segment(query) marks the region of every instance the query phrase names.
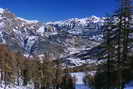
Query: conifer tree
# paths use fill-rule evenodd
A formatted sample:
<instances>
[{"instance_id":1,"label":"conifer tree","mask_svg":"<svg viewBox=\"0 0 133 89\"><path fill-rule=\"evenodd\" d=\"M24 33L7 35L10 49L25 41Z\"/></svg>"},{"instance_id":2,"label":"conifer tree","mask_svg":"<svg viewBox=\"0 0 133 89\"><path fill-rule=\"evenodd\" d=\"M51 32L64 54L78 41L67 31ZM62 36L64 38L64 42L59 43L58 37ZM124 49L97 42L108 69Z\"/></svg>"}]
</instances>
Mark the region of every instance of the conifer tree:
<instances>
[{"instance_id":1,"label":"conifer tree","mask_svg":"<svg viewBox=\"0 0 133 89\"><path fill-rule=\"evenodd\" d=\"M107 75L109 75L102 80L99 80L97 81L101 81L101 82L96 82L97 84L101 84L101 83L102 81L108 85L105 88L105 84L100 87L103 89L112 89L111 86L112 85L111 81L117 80L116 84L117 84L116 88L120 89L124 89L125 85L130 79L127 77L131 75L132 74L125 74L125 71L129 71L128 66L127 66L129 62L129 54L131 54L132 39L133 39L130 35L131 35L133 31L131 27L132 27L132 22L131 24L132 18L132 3L133 1L129 0L120 0L120 7L118 11L110 18L106 20L105 19L104 32L104 41L101 46L103 50L99 55L100 59L105 61L105 63L99 66L98 70L95 77L96 78L95 80L97 80L98 76L98 75L102 75L103 73ZM115 79L112 77L115 73L117 77L116 79ZM106 66L108 68L103 68ZM95 84L94 84L95 86L97 85ZM131 73L130 71L129 73ZM103 86L103 88L102 87Z\"/></svg>"}]
</instances>

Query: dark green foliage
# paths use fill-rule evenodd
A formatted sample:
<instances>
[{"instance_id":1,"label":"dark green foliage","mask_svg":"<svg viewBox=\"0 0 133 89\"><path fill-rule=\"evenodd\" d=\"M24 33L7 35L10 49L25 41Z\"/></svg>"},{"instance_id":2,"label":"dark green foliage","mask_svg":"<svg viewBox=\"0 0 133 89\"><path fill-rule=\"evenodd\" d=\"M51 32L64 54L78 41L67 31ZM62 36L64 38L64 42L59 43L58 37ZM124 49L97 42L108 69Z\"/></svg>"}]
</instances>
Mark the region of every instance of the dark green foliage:
<instances>
[{"instance_id":1,"label":"dark green foliage","mask_svg":"<svg viewBox=\"0 0 133 89\"><path fill-rule=\"evenodd\" d=\"M75 83L73 82L75 82L74 79L75 78L72 78L70 74L65 74L63 78L61 86L62 86L62 89L75 89Z\"/></svg>"},{"instance_id":2,"label":"dark green foliage","mask_svg":"<svg viewBox=\"0 0 133 89\"><path fill-rule=\"evenodd\" d=\"M132 35L133 34L132 31L133 30L131 21L132 22L133 21L132 16L133 15L132 10L132 1L130 0L120 0L120 7L118 11L112 16L108 18L105 20L105 24L103 28L104 42L103 42L101 47L103 50L103 51L97 54L99 60L103 60L104 62L104 63L98 66L98 69L95 75L90 77L86 76L85 81L88 84L92 85L92 88L97 89L124 89L125 85L126 84L133 80L133 72L131 68L132 66L132 60L131 58L133 53L132 49L133 43L132 39L133 39L130 35Z\"/></svg>"}]
</instances>

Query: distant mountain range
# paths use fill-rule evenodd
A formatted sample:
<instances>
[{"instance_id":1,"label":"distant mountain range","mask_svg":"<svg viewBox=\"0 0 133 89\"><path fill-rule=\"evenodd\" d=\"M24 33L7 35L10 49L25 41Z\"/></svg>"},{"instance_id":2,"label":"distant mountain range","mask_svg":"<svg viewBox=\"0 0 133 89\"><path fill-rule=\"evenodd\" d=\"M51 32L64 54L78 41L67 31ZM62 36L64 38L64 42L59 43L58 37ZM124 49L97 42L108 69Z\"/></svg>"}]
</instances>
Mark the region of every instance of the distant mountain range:
<instances>
[{"instance_id":1,"label":"distant mountain range","mask_svg":"<svg viewBox=\"0 0 133 89\"><path fill-rule=\"evenodd\" d=\"M0 43L8 45L10 49L14 51L23 53L26 56L38 56L40 57L44 55L44 54L48 54L54 58L60 58L65 61L63 62L69 64L69 66L73 67L74 66L79 66L86 63L95 63L95 61L90 59L86 59L84 60L78 56L76 55L78 55L92 49L93 48L99 45L102 41L102 36L103 38L102 31L102 27L104 24L105 17L99 18L101 17L92 16L87 18L77 19L79 18L74 18L63 21L49 22L45 23L34 20L28 20L18 17L13 13L6 9L1 8L0 11Z\"/></svg>"}]
</instances>

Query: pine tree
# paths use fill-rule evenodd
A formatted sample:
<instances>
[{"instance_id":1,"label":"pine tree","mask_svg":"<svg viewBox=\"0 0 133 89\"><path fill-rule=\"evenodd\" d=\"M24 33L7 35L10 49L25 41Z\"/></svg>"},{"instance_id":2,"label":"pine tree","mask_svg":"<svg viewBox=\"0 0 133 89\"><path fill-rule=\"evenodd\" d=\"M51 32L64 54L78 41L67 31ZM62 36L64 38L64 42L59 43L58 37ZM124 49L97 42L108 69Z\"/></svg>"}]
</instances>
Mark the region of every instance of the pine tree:
<instances>
[{"instance_id":1,"label":"pine tree","mask_svg":"<svg viewBox=\"0 0 133 89\"><path fill-rule=\"evenodd\" d=\"M120 39L119 40L120 42L119 47L120 45L119 52L120 52L118 56L119 60L118 58L119 62L118 60L119 75L120 85L119 89L124 89L125 79L124 81L123 72L125 70L127 61L128 61L129 49L130 51L129 46L130 42L129 41L129 36L131 30L133 30L129 27L131 27L131 23L130 23L132 19L131 17L132 15L132 4L131 6L132 1L130 0L120 0L121 6L120 5L120 10L118 11L117 16L119 17L120 21L118 27L119 25L119 30L121 30L121 33L119 35Z\"/></svg>"},{"instance_id":2,"label":"pine tree","mask_svg":"<svg viewBox=\"0 0 133 89\"><path fill-rule=\"evenodd\" d=\"M97 80L97 81L95 81L96 84L93 83L96 89L96 86L100 89L99 86L102 89L111 89L112 85L117 85L113 88L124 89L124 85L130 80L128 76L131 76L132 73L130 71L132 71L128 69L129 58L129 54L131 54L132 39L133 39L130 35L132 35L133 33L132 33L133 31L131 27L132 27L132 22L131 24L132 18L132 1L130 0L120 0L120 7L118 11L112 16L110 17L112 18L107 18L107 20L105 20L104 31L104 41L100 47L101 47L102 51L100 54L97 54L100 60L104 60L105 62L104 64L100 65L94 79ZM102 80L98 80L96 79L100 79L99 77L103 75L107 75ZM115 73L117 77L115 80L113 77L112 77ZM116 84L112 84L114 80L117 81ZM126 70L127 72L128 70L129 74L125 74ZM108 85L106 87L105 83L106 84ZM102 81L100 82L96 82L98 81ZM104 85L102 85L103 83ZM100 83L100 86L99 85Z\"/></svg>"}]
</instances>

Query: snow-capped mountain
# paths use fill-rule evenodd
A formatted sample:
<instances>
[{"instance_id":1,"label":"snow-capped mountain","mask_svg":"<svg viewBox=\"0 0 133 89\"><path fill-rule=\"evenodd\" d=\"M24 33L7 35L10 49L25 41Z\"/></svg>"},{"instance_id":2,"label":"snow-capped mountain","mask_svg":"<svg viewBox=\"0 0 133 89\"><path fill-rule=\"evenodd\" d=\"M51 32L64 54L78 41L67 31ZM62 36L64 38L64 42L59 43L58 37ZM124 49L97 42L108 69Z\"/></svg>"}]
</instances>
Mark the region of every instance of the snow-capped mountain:
<instances>
[{"instance_id":1,"label":"snow-capped mountain","mask_svg":"<svg viewBox=\"0 0 133 89\"><path fill-rule=\"evenodd\" d=\"M12 49L14 51L18 51L26 55L33 55L37 56L42 55L46 53L48 53L55 58L61 58L68 62L69 62L69 64L78 66L85 63L84 61L79 58L73 56L71 55L78 54L84 51L84 50L88 50L100 44L102 39L102 34L101 34L103 23L104 25L104 19L106 18L101 18L94 16L92 16L87 18L77 19L79 18L74 18L63 21L51 22L44 23L34 20L29 20L18 17L7 9L2 9L1 7L0 12L0 43L3 44L7 44L11 50Z\"/></svg>"},{"instance_id":2,"label":"snow-capped mountain","mask_svg":"<svg viewBox=\"0 0 133 89\"><path fill-rule=\"evenodd\" d=\"M92 17L84 18L80 19L76 18L69 19L65 21L61 21L51 22L46 23L46 24L59 28L61 30L68 30L69 33L77 35L88 35L86 36L90 35L89 36L96 34L96 30L97 31L99 32L101 29L101 27L104 23L105 18L103 18L105 17L101 18L94 16L90 16Z\"/></svg>"}]
</instances>

